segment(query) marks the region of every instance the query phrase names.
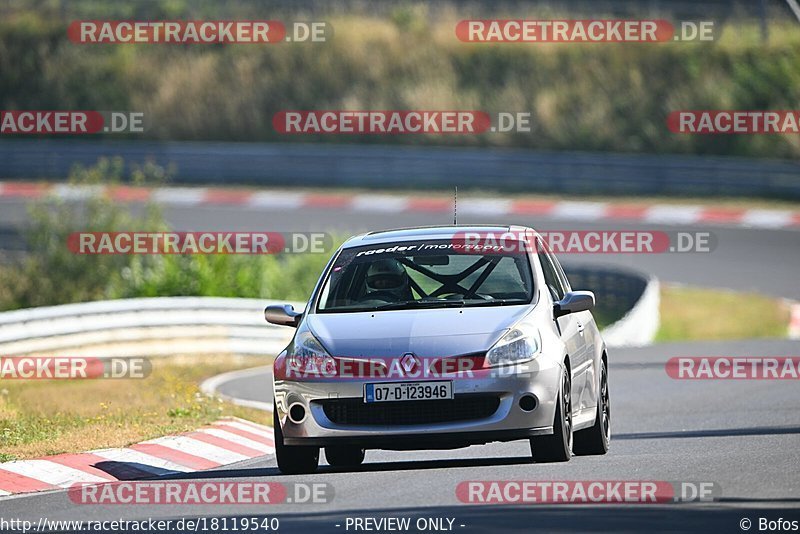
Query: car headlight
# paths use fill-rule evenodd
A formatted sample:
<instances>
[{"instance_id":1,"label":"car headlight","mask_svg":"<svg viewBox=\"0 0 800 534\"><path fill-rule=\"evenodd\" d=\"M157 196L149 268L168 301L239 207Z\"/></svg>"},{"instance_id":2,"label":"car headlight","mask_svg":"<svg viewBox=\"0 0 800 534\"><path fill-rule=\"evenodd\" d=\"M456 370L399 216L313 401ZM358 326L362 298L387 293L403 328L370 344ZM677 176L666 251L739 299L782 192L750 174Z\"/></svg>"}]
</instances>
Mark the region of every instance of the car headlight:
<instances>
[{"instance_id":1,"label":"car headlight","mask_svg":"<svg viewBox=\"0 0 800 534\"><path fill-rule=\"evenodd\" d=\"M486 359L487 365L492 367L496 366L514 364L528 361L534 359L541 349L541 343L538 331L534 330L530 330L520 327L515 327L509 331L487 352Z\"/></svg>"},{"instance_id":2,"label":"car headlight","mask_svg":"<svg viewBox=\"0 0 800 534\"><path fill-rule=\"evenodd\" d=\"M291 370L303 376L332 376L336 374L336 363L333 357L329 354L318 340L313 335L310 331L305 331L298 334L294 345L293 351L288 354L287 363Z\"/></svg>"}]
</instances>

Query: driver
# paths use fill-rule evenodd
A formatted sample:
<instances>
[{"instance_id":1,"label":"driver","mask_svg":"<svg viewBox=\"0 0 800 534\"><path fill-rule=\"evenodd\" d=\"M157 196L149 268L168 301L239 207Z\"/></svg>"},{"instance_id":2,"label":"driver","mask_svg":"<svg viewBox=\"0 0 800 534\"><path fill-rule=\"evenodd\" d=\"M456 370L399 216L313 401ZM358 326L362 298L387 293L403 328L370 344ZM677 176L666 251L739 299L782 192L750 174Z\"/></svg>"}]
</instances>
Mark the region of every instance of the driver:
<instances>
[{"instance_id":1,"label":"driver","mask_svg":"<svg viewBox=\"0 0 800 534\"><path fill-rule=\"evenodd\" d=\"M368 269L366 277L367 297L372 293L379 293L391 295L398 301L409 300L413 297L410 290L409 276L404 266L398 261L394 259L382 259L372 263Z\"/></svg>"}]
</instances>

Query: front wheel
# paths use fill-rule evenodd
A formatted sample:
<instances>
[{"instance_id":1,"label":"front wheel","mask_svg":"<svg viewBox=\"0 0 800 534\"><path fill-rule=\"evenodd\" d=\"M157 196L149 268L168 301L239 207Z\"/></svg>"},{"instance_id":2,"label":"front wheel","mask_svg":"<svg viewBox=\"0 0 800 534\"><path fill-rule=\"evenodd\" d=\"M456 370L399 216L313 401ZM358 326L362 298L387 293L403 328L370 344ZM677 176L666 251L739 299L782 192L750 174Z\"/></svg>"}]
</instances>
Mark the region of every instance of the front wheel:
<instances>
[{"instance_id":1,"label":"front wheel","mask_svg":"<svg viewBox=\"0 0 800 534\"><path fill-rule=\"evenodd\" d=\"M564 373L557 401L552 435L537 436L530 438L530 444L532 456L535 461L540 463L561 462L569 461L572 454L572 414L571 391L571 379L569 367L565 366Z\"/></svg>"},{"instance_id":2,"label":"front wheel","mask_svg":"<svg viewBox=\"0 0 800 534\"><path fill-rule=\"evenodd\" d=\"M276 405L274 406L273 413L273 421L275 441L276 457L279 470L284 474L303 474L312 473L317 470L319 461L319 447L303 446L288 446L283 444L283 436Z\"/></svg>"},{"instance_id":3,"label":"front wheel","mask_svg":"<svg viewBox=\"0 0 800 534\"><path fill-rule=\"evenodd\" d=\"M576 432L574 439L574 450L576 455L604 455L608 451L610 444L611 427L610 412L610 404L606 364L604 360L601 365L600 382L596 418L595 423L592 427Z\"/></svg>"}]
</instances>

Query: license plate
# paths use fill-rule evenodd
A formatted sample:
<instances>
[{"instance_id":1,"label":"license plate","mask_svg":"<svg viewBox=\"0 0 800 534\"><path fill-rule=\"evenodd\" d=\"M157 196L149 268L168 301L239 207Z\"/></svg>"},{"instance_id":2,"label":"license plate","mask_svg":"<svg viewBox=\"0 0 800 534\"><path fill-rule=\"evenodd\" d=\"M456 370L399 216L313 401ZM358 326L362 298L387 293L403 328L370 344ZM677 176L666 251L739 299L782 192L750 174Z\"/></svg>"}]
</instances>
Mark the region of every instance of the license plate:
<instances>
[{"instance_id":1,"label":"license plate","mask_svg":"<svg viewBox=\"0 0 800 534\"><path fill-rule=\"evenodd\" d=\"M368 403L379 402L388 402L418 400L432 400L453 399L452 381L431 381L429 382L412 382L365 384L364 393L364 402Z\"/></svg>"}]
</instances>

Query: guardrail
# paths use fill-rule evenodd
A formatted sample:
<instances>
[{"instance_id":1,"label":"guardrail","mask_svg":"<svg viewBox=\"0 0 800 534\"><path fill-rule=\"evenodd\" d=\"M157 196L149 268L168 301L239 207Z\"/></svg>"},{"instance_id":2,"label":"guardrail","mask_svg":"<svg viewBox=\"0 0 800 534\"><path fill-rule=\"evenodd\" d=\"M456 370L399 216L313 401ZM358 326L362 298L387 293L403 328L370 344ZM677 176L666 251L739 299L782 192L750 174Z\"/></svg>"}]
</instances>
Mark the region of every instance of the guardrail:
<instances>
[{"instance_id":1,"label":"guardrail","mask_svg":"<svg viewBox=\"0 0 800 534\"><path fill-rule=\"evenodd\" d=\"M608 347L641 346L652 343L656 335L660 322L659 308L660 304L660 285L657 277L645 275L636 271L614 267L604 267L588 266L582 267L564 266L565 270L573 289L594 291L596 298L596 311L606 317L619 318L601 332Z\"/></svg>"},{"instance_id":2,"label":"guardrail","mask_svg":"<svg viewBox=\"0 0 800 534\"><path fill-rule=\"evenodd\" d=\"M0 355L67 355L76 353L88 357L163 356L181 354L233 354L273 356L285 347L292 335L292 329L270 325L263 320L264 306L278 302L256 299L201 297L159 297L115 300L36 308L0 313ZM574 288L595 290L599 309L625 317L608 329L607 343L611 346L645 344L651 341L658 324L658 283L639 274L608 268L583 267L578 269L567 269ZM302 309L305 303L293 303L297 309Z\"/></svg>"},{"instance_id":3,"label":"guardrail","mask_svg":"<svg viewBox=\"0 0 800 534\"><path fill-rule=\"evenodd\" d=\"M205 297L160 297L113 300L29 309L0 313L0 355L46 354L51 355L67 355L79 350L81 356L108 357L137 356L162 356L180 354L215 354L274 355L287 344L292 334L290 329L269 325L264 320L263 310L265 306L276 302L259 299L248 299Z\"/></svg>"},{"instance_id":4,"label":"guardrail","mask_svg":"<svg viewBox=\"0 0 800 534\"><path fill-rule=\"evenodd\" d=\"M120 156L130 165L140 165L148 161L167 167L174 165L173 181L177 183L241 183L281 187L286 185L305 186L419 189L450 188L454 186L579 195L634 195L770 197L800 199L800 162L678 155L644 155L572 152L544 152L516 149L362 145L263 143L158 142L6 139L0 142L0 179L37 177L56 179L65 179L75 164L91 166L100 158Z\"/></svg>"}]
</instances>

